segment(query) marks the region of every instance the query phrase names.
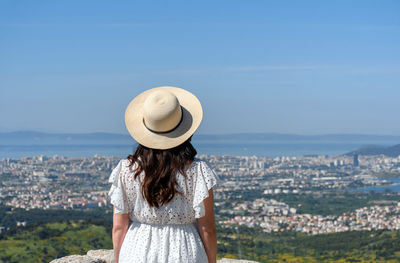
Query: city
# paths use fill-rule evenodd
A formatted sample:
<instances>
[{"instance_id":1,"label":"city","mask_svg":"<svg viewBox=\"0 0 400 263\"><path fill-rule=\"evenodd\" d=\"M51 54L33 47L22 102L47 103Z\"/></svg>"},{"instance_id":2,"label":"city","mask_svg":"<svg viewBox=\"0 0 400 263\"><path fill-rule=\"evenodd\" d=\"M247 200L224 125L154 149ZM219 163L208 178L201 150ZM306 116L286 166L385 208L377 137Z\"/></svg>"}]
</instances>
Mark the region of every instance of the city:
<instances>
[{"instance_id":1,"label":"city","mask_svg":"<svg viewBox=\"0 0 400 263\"><path fill-rule=\"evenodd\" d=\"M400 229L400 205L397 193L392 201L384 201L361 207L345 213L330 215L300 212L302 204L290 205L276 198L287 196L311 195L317 193L324 193L350 191L364 187L380 187L391 186L390 180L384 179L385 175L400 175L400 157L370 156L335 156L278 157L274 158L250 156L221 156L199 155L198 158L209 163L220 178L220 183L215 192L216 218L221 226L244 225L250 227L259 226L266 232L296 231L312 234L358 230ZM34 208L45 209L88 209L96 207L111 207L107 195L109 188L108 178L112 169L118 162L119 158L98 156L78 158L39 155L17 159L4 158L0 163L1 184L0 199L3 205L29 210ZM17 222L19 226L27 222ZM5 230L1 225L0 230Z\"/></svg>"}]
</instances>

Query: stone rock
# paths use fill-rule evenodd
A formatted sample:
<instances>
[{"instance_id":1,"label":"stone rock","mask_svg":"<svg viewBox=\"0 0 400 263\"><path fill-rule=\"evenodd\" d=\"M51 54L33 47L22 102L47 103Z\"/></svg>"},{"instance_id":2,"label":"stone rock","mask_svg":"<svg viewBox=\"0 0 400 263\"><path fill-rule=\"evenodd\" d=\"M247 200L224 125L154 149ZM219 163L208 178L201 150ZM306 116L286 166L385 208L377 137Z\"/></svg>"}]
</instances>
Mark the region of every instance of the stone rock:
<instances>
[{"instance_id":1,"label":"stone rock","mask_svg":"<svg viewBox=\"0 0 400 263\"><path fill-rule=\"evenodd\" d=\"M50 263L107 263L103 260L98 258L94 258L87 255L70 255L72 256L68 256L56 259L51 261Z\"/></svg>"},{"instance_id":2,"label":"stone rock","mask_svg":"<svg viewBox=\"0 0 400 263\"><path fill-rule=\"evenodd\" d=\"M101 249L97 250L89 250L87 253L88 256L95 258L104 260L105 263L115 263L114 252L111 248L111 250L104 249Z\"/></svg>"},{"instance_id":3,"label":"stone rock","mask_svg":"<svg viewBox=\"0 0 400 263\"><path fill-rule=\"evenodd\" d=\"M222 259L217 261L219 263L259 263L255 261L243 260L233 259L223 258Z\"/></svg>"},{"instance_id":4,"label":"stone rock","mask_svg":"<svg viewBox=\"0 0 400 263\"><path fill-rule=\"evenodd\" d=\"M97 250L89 250L86 255L73 255L53 260L49 263L115 263L114 254L113 250L101 249ZM255 261L243 260L233 259L221 258L223 259L216 261L219 263L259 263Z\"/></svg>"}]
</instances>

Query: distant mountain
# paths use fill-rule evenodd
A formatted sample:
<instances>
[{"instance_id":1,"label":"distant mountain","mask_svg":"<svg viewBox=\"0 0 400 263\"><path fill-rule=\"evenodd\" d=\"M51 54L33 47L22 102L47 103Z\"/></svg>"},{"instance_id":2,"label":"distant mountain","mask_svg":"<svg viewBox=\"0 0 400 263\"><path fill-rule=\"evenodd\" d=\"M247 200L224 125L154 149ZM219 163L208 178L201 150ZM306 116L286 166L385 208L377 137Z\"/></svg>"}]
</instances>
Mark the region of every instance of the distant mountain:
<instances>
[{"instance_id":1,"label":"distant mountain","mask_svg":"<svg viewBox=\"0 0 400 263\"><path fill-rule=\"evenodd\" d=\"M288 142L292 141L301 142L363 142L369 141L373 142L377 141L382 142L393 142L395 141L400 142L400 136L386 135L377 135L355 134L334 134L312 135L283 134L281 133L238 133L236 134L225 134L217 135L209 134L211 135L203 134L195 135L196 139L203 140L234 140L257 141L271 141Z\"/></svg>"},{"instance_id":2,"label":"distant mountain","mask_svg":"<svg viewBox=\"0 0 400 263\"><path fill-rule=\"evenodd\" d=\"M95 133L48 133L33 131L16 131L12 132L0 132L0 143L3 144L74 144L87 143L89 144L102 142L103 144L116 143L134 143L134 141L129 135L110 133L99 132Z\"/></svg>"},{"instance_id":3,"label":"distant mountain","mask_svg":"<svg viewBox=\"0 0 400 263\"><path fill-rule=\"evenodd\" d=\"M356 155L354 154L363 155L385 155L391 157L396 157L400 155L400 144L396 144L398 145L390 146L371 145L367 145L360 148L356 150L346 154L347 155Z\"/></svg>"},{"instance_id":4,"label":"distant mountain","mask_svg":"<svg viewBox=\"0 0 400 263\"><path fill-rule=\"evenodd\" d=\"M317 143L324 142L328 142L336 143L347 142L367 144L391 144L400 143L400 136L384 135L345 134L306 135L271 133L236 133L232 134L195 134L192 140L199 142L234 142L238 141L245 142L277 142L281 143L298 142L313 142ZM107 133L103 132L91 133L49 133L34 131L14 131L12 132L0 132L0 144L7 144L69 144L90 143L100 143L104 144L119 143L123 144L128 143L135 143L133 139L127 134Z\"/></svg>"}]
</instances>

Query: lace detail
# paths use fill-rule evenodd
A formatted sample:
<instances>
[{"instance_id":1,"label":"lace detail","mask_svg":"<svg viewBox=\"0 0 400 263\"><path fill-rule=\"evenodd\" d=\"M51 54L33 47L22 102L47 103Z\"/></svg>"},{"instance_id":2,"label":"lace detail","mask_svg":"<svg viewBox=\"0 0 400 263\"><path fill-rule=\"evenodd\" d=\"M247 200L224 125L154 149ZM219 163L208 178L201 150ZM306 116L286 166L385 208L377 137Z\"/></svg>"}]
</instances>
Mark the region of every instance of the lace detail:
<instances>
[{"instance_id":1,"label":"lace detail","mask_svg":"<svg viewBox=\"0 0 400 263\"><path fill-rule=\"evenodd\" d=\"M108 181L110 183L112 183L111 187L108 193L110 199L110 203L114 205L115 212L120 214L125 213L129 213L131 209L131 205L129 203L128 193L127 189L126 178L126 172L129 161L127 160L120 160L116 167L112 171Z\"/></svg>"},{"instance_id":2,"label":"lace detail","mask_svg":"<svg viewBox=\"0 0 400 263\"><path fill-rule=\"evenodd\" d=\"M125 237L120 251L119 258L120 263L202 263L208 263L207 256L200 236L194 224L172 225L151 225L134 222L130 227Z\"/></svg>"},{"instance_id":3,"label":"lace detail","mask_svg":"<svg viewBox=\"0 0 400 263\"><path fill-rule=\"evenodd\" d=\"M194 197L193 204L193 208L195 212L195 218L200 218L205 215L205 211L204 204L203 200L209 197L209 190L217 185L218 177L210 167L204 162L200 162L197 166L197 170L195 184Z\"/></svg>"}]
</instances>

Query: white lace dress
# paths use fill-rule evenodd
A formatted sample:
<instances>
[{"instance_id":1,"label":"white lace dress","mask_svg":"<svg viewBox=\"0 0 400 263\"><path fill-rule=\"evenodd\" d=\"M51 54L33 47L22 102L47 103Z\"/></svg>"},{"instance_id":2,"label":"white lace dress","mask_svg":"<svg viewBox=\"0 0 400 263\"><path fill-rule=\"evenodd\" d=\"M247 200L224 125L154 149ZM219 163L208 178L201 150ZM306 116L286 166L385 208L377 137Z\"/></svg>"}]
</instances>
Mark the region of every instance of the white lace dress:
<instances>
[{"instance_id":1,"label":"white lace dress","mask_svg":"<svg viewBox=\"0 0 400 263\"><path fill-rule=\"evenodd\" d=\"M204 217L205 213L203 200L208 197L208 190L217 185L218 178L211 168L203 161L195 159L186 171L187 179L179 172L176 177L178 185L177 190L183 192L183 196L177 193L171 202L159 208L150 207L141 195L140 184L143 174L135 180L133 171L135 167L129 168L129 159L122 159L111 173L109 180L112 184L108 194L111 202L115 208L115 213L128 213L132 222L122 244L119 257L119 263L164 262L192 262L208 262L205 250L196 226L196 218Z\"/></svg>"}]
</instances>

